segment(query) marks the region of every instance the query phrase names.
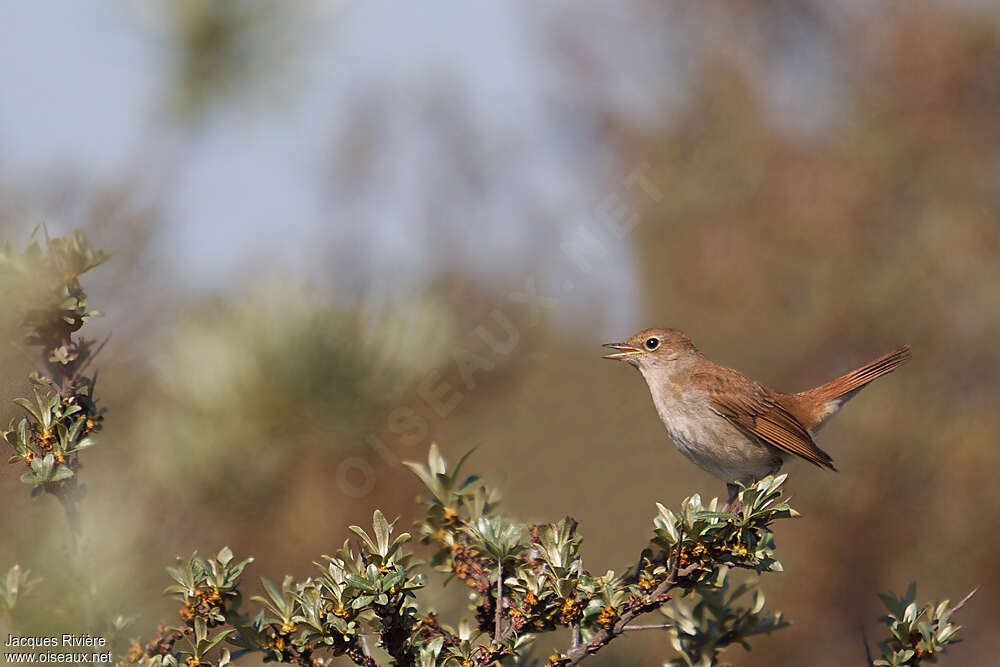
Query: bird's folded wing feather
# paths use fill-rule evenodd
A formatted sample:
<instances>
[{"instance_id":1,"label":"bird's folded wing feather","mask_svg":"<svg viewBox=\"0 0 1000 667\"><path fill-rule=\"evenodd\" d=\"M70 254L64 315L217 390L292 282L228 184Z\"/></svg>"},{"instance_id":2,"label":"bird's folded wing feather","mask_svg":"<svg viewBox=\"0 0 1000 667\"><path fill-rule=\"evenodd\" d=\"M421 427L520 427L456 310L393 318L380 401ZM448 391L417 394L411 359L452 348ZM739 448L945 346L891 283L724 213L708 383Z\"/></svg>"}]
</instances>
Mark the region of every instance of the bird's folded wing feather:
<instances>
[{"instance_id":1,"label":"bird's folded wing feather","mask_svg":"<svg viewBox=\"0 0 1000 667\"><path fill-rule=\"evenodd\" d=\"M815 444L808 431L778 400L774 393L758 383L735 371L720 368L716 373L698 373L691 376L692 382L707 393L713 410L744 432L787 453L796 455L819 466L835 470L831 457Z\"/></svg>"}]
</instances>

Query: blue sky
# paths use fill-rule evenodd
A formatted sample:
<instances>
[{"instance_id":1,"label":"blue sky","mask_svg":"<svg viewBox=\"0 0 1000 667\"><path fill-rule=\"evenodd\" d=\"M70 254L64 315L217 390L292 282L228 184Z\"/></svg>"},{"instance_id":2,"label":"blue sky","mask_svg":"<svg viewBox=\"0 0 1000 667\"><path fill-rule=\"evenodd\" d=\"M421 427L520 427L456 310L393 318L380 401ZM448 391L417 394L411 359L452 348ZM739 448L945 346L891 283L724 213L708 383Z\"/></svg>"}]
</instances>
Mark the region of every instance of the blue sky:
<instances>
[{"instance_id":1,"label":"blue sky","mask_svg":"<svg viewBox=\"0 0 1000 667\"><path fill-rule=\"evenodd\" d=\"M600 127L609 114L646 124L668 123L693 75L692 45L704 37L698 18L674 11L671 23L621 4L588 5L473 2L394 3L387 1L300 4L302 13L275 31L273 42L288 58L260 89L222 101L192 132L177 129L162 111L170 64L167 35L152 3L47 1L0 3L0 180L29 194L53 175L70 171L94 187L137 171L164 189L166 221L155 251L186 259L169 277L193 289L221 287L250 272L291 271L352 286L391 290L432 275L441 259L499 280L529 272L544 284L562 286L573 271L564 248L582 240L601 246L600 259L587 272L573 274L574 291L563 303L592 315L596 305L616 325L635 321L635 304L622 295L635 294L629 240L608 230L602 211L636 165L624 165ZM816 102L836 81L827 46L792 22L785 56L776 59L762 88L769 104L793 132L814 132L830 122L831 105ZM34 216L51 218L44 196L30 202Z\"/></svg>"}]
</instances>

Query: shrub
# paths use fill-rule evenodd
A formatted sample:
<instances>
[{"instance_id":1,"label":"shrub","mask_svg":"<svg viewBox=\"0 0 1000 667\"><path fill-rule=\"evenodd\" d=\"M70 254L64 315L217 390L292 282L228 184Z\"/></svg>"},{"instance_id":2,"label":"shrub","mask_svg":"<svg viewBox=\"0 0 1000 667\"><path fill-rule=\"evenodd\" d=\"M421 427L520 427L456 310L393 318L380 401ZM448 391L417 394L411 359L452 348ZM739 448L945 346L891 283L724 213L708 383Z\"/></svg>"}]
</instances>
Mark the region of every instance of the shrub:
<instances>
[{"instance_id":1,"label":"shrub","mask_svg":"<svg viewBox=\"0 0 1000 667\"><path fill-rule=\"evenodd\" d=\"M316 562L314 575L300 581L286 575L280 585L261 579L266 595L251 597L254 609L244 610L240 586L252 558L237 560L228 547L209 558L195 554L167 569L174 582L166 592L179 603L180 625L163 628L147 642L134 641L121 657L121 663L157 665L224 665L246 653L258 653L266 660L314 666L339 655L369 667L381 661L413 666L521 664L575 665L632 631L663 631L676 654L666 665L698 667L718 666L727 648L789 625L781 612L767 610L758 577L783 570L775 552L774 524L799 515L781 496L786 475L768 477L742 489L733 511L723 511L718 500L690 496L675 511L657 503L650 541L631 566L596 574L584 568L577 523L570 516L546 525L526 525L500 513L495 493L479 476L462 474L467 455L451 468L433 445L426 463L406 463L426 486L425 515L409 534L375 509L370 529L354 526L340 549ZM85 374L102 346L77 334L95 312L89 306L78 278L107 259L80 234L33 243L21 253L4 244L0 259L7 295L21 303L27 345L40 348L36 370L28 377L33 396L14 400L26 412L2 434L14 452L8 462L27 468L20 478L35 494L53 494L67 511L72 545L79 530L81 451L95 444L104 414L96 404L94 376ZM933 662L956 640L959 629L950 619L972 594L953 607L946 601L917 607L913 585L902 597L884 595L888 633L872 665L902 666ZM420 603L430 567L470 588L472 617L450 624ZM43 582L14 564L0 587L0 610L15 615ZM537 637L562 630L570 639L547 657L535 657ZM424 564L410 548L414 538L430 552ZM128 623L121 617L111 621L108 634L120 634Z\"/></svg>"}]
</instances>

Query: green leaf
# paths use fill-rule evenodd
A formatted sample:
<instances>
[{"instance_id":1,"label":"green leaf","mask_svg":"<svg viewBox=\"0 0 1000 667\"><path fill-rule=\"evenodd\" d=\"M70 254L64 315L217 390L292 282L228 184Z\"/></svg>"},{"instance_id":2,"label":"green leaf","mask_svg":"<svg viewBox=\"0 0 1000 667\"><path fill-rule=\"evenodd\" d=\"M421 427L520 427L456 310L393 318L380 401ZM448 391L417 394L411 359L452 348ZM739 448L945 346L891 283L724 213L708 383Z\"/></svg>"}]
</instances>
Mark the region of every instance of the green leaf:
<instances>
[{"instance_id":1,"label":"green leaf","mask_svg":"<svg viewBox=\"0 0 1000 667\"><path fill-rule=\"evenodd\" d=\"M232 560L233 554L230 548L227 546L221 549L216 556L216 560L225 567Z\"/></svg>"},{"instance_id":2,"label":"green leaf","mask_svg":"<svg viewBox=\"0 0 1000 667\"><path fill-rule=\"evenodd\" d=\"M463 454L454 467L452 471L450 476L456 479L460 476L460 472L463 465L469 457L477 448L474 447ZM467 480L463 487L469 483Z\"/></svg>"},{"instance_id":3,"label":"green leaf","mask_svg":"<svg viewBox=\"0 0 1000 667\"><path fill-rule=\"evenodd\" d=\"M365 579L353 573L347 573L344 580L351 586L360 590L367 591L376 590L372 583Z\"/></svg>"},{"instance_id":4,"label":"green leaf","mask_svg":"<svg viewBox=\"0 0 1000 667\"><path fill-rule=\"evenodd\" d=\"M8 571L6 579L6 590L12 597L16 598L18 591L20 580L20 568L19 564L14 564Z\"/></svg>"},{"instance_id":5,"label":"green leaf","mask_svg":"<svg viewBox=\"0 0 1000 667\"><path fill-rule=\"evenodd\" d=\"M275 607L280 610L284 608L284 598L271 581L265 577L261 577L261 581L268 595L274 603Z\"/></svg>"},{"instance_id":6,"label":"green leaf","mask_svg":"<svg viewBox=\"0 0 1000 667\"><path fill-rule=\"evenodd\" d=\"M373 515L373 528L377 541L377 548L376 552L380 555L384 556L387 552L389 547L389 538L391 530L391 526L380 510L376 509Z\"/></svg>"},{"instance_id":7,"label":"green leaf","mask_svg":"<svg viewBox=\"0 0 1000 667\"><path fill-rule=\"evenodd\" d=\"M349 529L360 537L371 553L380 553L377 546L363 529L355 525L349 527Z\"/></svg>"},{"instance_id":8,"label":"green leaf","mask_svg":"<svg viewBox=\"0 0 1000 667\"><path fill-rule=\"evenodd\" d=\"M893 595L884 593L878 593L878 596L886 607L890 614L897 617L901 617L903 612L903 608L897 599Z\"/></svg>"},{"instance_id":9,"label":"green leaf","mask_svg":"<svg viewBox=\"0 0 1000 667\"><path fill-rule=\"evenodd\" d=\"M447 471L447 464L440 451L436 443L432 443L429 449L428 462L429 464L428 469L435 477L438 475L444 475Z\"/></svg>"},{"instance_id":10,"label":"green leaf","mask_svg":"<svg viewBox=\"0 0 1000 667\"><path fill-rule=\"evenodd\" d=\"M74 476L74 472L70 468L65 465L59 465L51 476L50 481L57 482Z\"/></svg>"},{"instance_id":11,"label":"green leaf","mask_svg":"<svg viewBox=\"0 0 1000 667\"><path fill-rule=\"evenodd\" d=\"M32 459L31 466L41 480L46 480L50 479L55 463L54 455L50 452L43 457Z\"/></svg>"},{"instance_id":12,"label":"green leaf","mask_svg":"<svg viewBox=\"0 0 1000 667\"><path fill-rule=\"evenodd\" d=\"M12 401L27 411L32 416L36 423L40 423L43 421L40 413L36 411L34 405L27 399L18 397Z\"/></svg>"},{"instance_id":13,"label":"green leaf","mask_svg":"<svg viewBox=\"0 0 1000 667\"><path fill-rule=\"evenodd\" d=\"M910 602L907 606L904 612L903 617L903 621L906 623L911 624L917 619L918 613L918 608L914 602Z\"/></svg>"},{"instance_id":14,"label":"green leaf","mask_svg":"<svg viewBox=\"0 0 1000 667\"><path fill-rule=\"evenodd\" d=\"M200 641L197 648L200 655L204 655L217 645L219 643L236 630L235 628L228 628L217 633L214 637Z\"/></svg>"},{"instance_id":15,"label":"green leaf","mask_svg":"<svg viewBox=\"0 0 1000 667\"><path fill-rule=\"evenodd\" d=\"M404 532L397 536L385 555L386 560L391 558L399 551L403 544L409 541L411 538L410 534Z\"/></svg>"},{"instance_id":16,"label":"green leaf","mask_svg":"<svg viewBox=\"0 0 1000 667\"><path fill-rule=\"evenodd\" d=\"M360 609L372 603L375 599L375 595L362 595L355 599L351 606L355 609Z\"/></svg>"},{"instance_id":17,"label":"green leaf","mask_svg":"<svg viewBox=\"0 0 1000 667\"><path fill-rule=\"evenodd\" d=\"M202 642L207 636L207 624L205 620L199 616L194 619L194 632L196 644Z\"/></svg>"},{"instance_id":18,"label":"green leaf","mask_svg":"<svg viewBox=\"0 0 1000 667\"><path fill-rule=\"evenodd\" d=\"M432 494L439 503L444 503L447 499L442 497L442 492L435 476L430 473L426 467L419 463L412 461L403 461L403 465L411 470L421 481Z\"/></svg>"},{"instance_id":19,"label":"green leaf","mask_svg":"<svg viewBox=\"0 0 1000 667\"><path fill-rule=\"evenodd\" d=\"M92 446L98 443L95 437L90 436L86 436L78 442L72 450L69 451L73 452L78 451Z\"/></svg>"}]
</instances>

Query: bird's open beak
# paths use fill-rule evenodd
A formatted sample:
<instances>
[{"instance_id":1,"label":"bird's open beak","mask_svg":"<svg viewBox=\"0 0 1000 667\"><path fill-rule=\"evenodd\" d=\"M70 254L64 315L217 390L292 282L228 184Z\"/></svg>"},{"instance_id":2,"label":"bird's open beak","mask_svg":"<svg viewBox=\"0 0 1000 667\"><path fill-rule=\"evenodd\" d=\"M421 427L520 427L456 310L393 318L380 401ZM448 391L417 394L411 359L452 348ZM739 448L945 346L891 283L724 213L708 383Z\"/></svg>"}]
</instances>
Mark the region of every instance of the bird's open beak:
<instances>
[{"instance_id":1,"label":"bird's open beak","mask_svg":"<svg viewBox=\"0 0 1000 667\"><path fill-rule=\"evenodd\" d=\"M603 355L603 359L620 360L625 360L630 358L634 355L642 352L642 350L633 346L619 343L607 343L602 346L605 347L620 350L620 352Z\"/></svg>"}]
</instances>

